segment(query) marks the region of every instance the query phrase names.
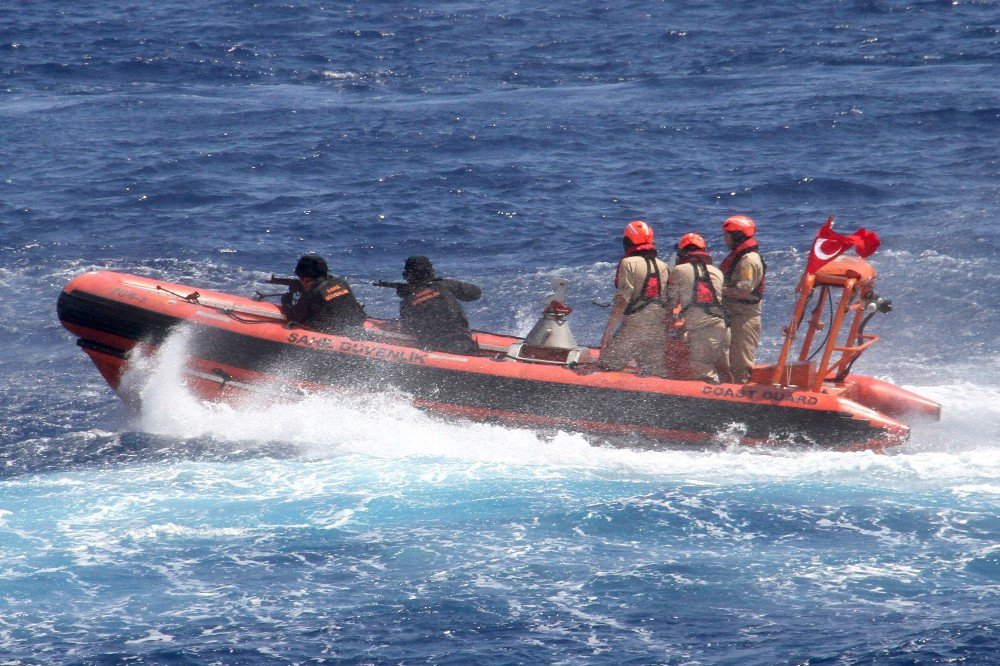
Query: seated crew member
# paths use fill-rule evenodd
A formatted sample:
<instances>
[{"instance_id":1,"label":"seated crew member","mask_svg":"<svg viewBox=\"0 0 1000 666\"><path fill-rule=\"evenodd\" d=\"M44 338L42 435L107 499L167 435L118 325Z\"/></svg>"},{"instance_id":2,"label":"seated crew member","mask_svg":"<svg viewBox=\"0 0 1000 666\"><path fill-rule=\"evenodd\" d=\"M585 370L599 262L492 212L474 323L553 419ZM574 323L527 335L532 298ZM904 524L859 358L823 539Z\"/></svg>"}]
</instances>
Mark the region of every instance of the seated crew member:
<instances>
[{"instance_id":1,"label":"seated crew member","mask_svg":"<svg viewBox=\"0 0 1000 666\"><path fill-rule=\"evenodd\" d=\"M755 237L755 222L746 215L735 215L728 218L723 224L726 245L731 251L719 266L724 278L722 302L728 316L731 338L728 355L728 363L733 383L746 383L750 378L761 333L761 302L765 287L766 265L763 260Z\"/></svg>"},{"instance_id":2,"label":"seated crew member","mask_svg":"<svg viewBox=\"0 0 1000 666\"><path fill-rule=\"evenodd\" d=\"M722 364L728 345L728 333L721 298L723 279L722 273L713 264L704 239L696 233L689 233L682 237L676 247L677 253L676 265L670 273L667 285L667 298L672 307L680 306L678 316L684 319L691 372L695 379L719 384L717 365Z\"/></svg>"},{"instance_id":3,"label":"seated crew member","mask_svg":"<svg viewBox=\"0 0 1000 666\"><path fill-rule=\"evenodd\" d=\"M624 255L618 265L615 278L616 294L612 303L610 316L601 339L600 366L609 370L621 370L631 361L635 361L642 373L665 376L664 355L666 332L665 287L670 268L657 257L653 231L645 222L636 220L629 223L624 229L623 238Z\"/></svg>"},{"instance_id":4,"label":"seated crew member","mask_svg":"<svg viewBox=\"0 0 1000 666\"><path fill-rule=\"evenodd\" d=\"M311 254L302 256L295 267L294 274L298 277L301 288L296 285L289 287L288 292L281 296L281 310L288 320L313 330L326 333L339 333L348 328L362 325L366 318L363 307L356 298L347 282L342 278L329 274L326 261L320 256Z\"/></svg>"},{"instance_id":5,"label":"seated crew member","mask_svg":"<svg viewBox=\"0 0 1000 666\"><path fill-rule=\"evenodd\" d=\"M455 280L436 277L431 260L422 256L411 256L405 260L403 275L407 284L397 289L397 293L403 299L400 304L400 319L404 332L414 337L421 348L456 353L474 353L479 349L472 337L464 310L459 301L474 301L482 297L479 286Z\"/></svg>"}]
</instances>

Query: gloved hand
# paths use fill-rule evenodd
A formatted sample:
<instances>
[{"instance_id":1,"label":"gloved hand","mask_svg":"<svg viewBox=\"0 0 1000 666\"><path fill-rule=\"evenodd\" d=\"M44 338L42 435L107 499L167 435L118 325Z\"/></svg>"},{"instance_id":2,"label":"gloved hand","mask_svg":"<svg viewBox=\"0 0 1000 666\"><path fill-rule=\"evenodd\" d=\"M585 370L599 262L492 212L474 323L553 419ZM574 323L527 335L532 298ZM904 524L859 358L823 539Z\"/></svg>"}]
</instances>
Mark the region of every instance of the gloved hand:
<instances>
[{"instance_id":1,"label":"gloved hand","mask_svg":"<svg viewBox=\"0 0 1000 666\"><path fill-rule=\"evenodd\" d=\"M407 297L410 293L410 285L405 284L396 287L396 293L398 297L403 298Z\"/></svg>"},{"instance_id":2,"label":"gloved hand","mask_svg":"<svg viewBox=\"0 0 1000 666\"><path fill-rule=\"evenodd\" d=\"M282 295L280 301L282 308L285 309L290 308L293 304L293 294L291 290Z\"/></svg>"}]
</instances>

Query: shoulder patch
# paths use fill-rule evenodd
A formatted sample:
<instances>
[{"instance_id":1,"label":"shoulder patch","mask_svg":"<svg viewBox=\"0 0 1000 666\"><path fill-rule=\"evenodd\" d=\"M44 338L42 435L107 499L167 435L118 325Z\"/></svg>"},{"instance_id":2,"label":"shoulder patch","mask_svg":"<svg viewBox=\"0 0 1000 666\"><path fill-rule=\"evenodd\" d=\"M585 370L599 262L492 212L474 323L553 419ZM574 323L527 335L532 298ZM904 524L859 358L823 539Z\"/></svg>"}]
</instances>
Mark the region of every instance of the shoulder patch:
<instances>
[{"instance_id":1,"label":"shoulder patch","mask_svg":"<svg viewBox=\"0 0 1000 666\"><path fill-rule=\"evenodd\" d=\"M339 285L333 285L325 289L323 297L325 301L330 301L345 295L349 292L345 287Z\"/></svg>"}]
</instances>

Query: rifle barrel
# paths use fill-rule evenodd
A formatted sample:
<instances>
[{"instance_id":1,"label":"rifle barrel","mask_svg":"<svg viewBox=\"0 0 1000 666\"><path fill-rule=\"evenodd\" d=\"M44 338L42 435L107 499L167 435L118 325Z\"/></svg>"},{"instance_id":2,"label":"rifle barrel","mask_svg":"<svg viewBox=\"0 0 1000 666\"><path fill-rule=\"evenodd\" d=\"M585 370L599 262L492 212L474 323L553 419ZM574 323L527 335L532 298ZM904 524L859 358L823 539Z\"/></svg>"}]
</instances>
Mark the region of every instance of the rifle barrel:
<instances>
[{"instance_id":1,"label":"rifle barrel","mask_svg":"<svg viewBox=\"0 0 1000 666\"><path fill-rule=\"evenodd\" d=\"M270 284L276 284L290 287L301 286L301 281L296 277L290 278L277 276L272 274L266 282Z\"/></svg>"}]
</instances>

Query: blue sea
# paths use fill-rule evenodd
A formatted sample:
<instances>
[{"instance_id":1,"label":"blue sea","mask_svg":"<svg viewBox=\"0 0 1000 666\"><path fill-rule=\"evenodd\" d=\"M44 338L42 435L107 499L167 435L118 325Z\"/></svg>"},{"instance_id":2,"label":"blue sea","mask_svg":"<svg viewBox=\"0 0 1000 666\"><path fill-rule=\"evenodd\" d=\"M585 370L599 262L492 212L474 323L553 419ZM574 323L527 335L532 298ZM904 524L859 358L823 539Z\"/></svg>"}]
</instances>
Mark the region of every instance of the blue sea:
<instances>
[{"instance_id":1,"label":"blue sea","mask_svg":"<svg viewBox=\"0 0 1000 666\"><path fill-rule=\"evenodd\" d=\"M993 664L1000 660L1000 82L1000 0L830 0L826 2L606 1L251 2L243 0L0 0L0 664ZM371 280L398 280L406 255L427 254L442 274L482 285L485 297L467 308L473 327L524 335L553 279L567 278L576 339L596 344L608 313L591 302L610 299L622 228L632 218L650 222L664 251L686 232L699 231L722 259L721 221L734 212L754 216L770 270L760 360L774 359L810 242L829 214L844 234L864 226L883 242L871 260L894 309L868 326L882 338L856 368L942 402L943 420L915 426L910 442L885 454L740 447L737 424L720 424L717 440L704 447L622 448L569 432L544 432L442 419L416 410L400 395L308 396L289 404L208 405L189 395L178 378L186 341L175 337L126 377L144 398L141 412L127 412L55 316L56 297L70 277L104 268L251 296L269 273L289 274L299 254L318 251L350 282L372 315L395 316L397 298Z\"/></svg>"}]
</instances>

